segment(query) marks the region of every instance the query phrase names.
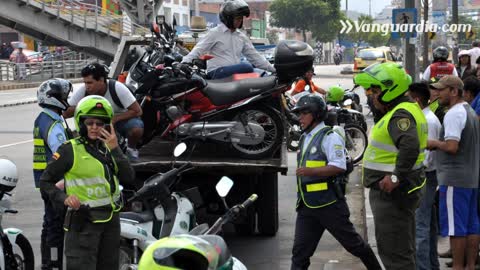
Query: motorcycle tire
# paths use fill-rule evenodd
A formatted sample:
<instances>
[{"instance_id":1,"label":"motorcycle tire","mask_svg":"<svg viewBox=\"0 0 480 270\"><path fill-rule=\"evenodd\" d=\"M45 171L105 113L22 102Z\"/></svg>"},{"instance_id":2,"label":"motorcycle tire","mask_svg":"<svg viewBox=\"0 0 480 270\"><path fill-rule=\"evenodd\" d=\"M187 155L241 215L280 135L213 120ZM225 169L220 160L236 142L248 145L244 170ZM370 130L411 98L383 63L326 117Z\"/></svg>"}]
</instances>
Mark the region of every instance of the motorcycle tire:
<instances>
[{"instance_id":1,"label":"motorcycle tire","mask_svg":"<svg viewBox=\"0 0 480 270\"><path fill-rule=\"evenodd\" d=\"M368 138L365 130L361 127L355 124L347 124L344 126L345 134L345 145L347 150L351 156L354 164L356 164L361 161L368 145ZM363 141L363 145L358 149L354 140L359 139Z\"/></svg>"},{"instance_id":2,"label":"motorcycle tire","mask_svg":"<svg viewBox=\"0 0 480 270\"><path fill-rule=\"evenodd\" d=\"M131 270L136 269L131 267L132 263L133 252L131 248L126 246L121 245L119 249L119 270Z\"/></svg>"},{"instance_id":3,"label":"motorcycle tire","mask_svg":"<svg viewBox=\"0 0 480 270\"><path fill-rule=\"evenodd\" d=\"M16 261L19 266L19 269L28 270L34 270L35 264L34 259L34 255L32 247L28 240L23 234L19 234L18 236L17 234L16 240L13 246L14 256ZM18 253L20 252L21 254Z\"/></svg>"},{"instance_id":4,"label":"motorcycle tire","mask_svg":"<svg viewBox=\"0 0 480 270\"><path fill-rule=\"evenodd\" d=\"M242 111L236 114L232 119L238 119L240 114L248 113L247 119L251 120L250 114L254 112L259 113L260 116L266 116L266 118L262 117L259 117L254 121L263 127L265 131L265 138L260 144L254 145L244 145L236 143L232 143L233 148L237 155L243 158L250 159L260 159L273 156L274 152L280 147L284 136L284 125L282 119L276 112L269 108L264 106L257 108L250 108ZM269 129L265 130L266 126Z\"/></svg>"}]
</instances>

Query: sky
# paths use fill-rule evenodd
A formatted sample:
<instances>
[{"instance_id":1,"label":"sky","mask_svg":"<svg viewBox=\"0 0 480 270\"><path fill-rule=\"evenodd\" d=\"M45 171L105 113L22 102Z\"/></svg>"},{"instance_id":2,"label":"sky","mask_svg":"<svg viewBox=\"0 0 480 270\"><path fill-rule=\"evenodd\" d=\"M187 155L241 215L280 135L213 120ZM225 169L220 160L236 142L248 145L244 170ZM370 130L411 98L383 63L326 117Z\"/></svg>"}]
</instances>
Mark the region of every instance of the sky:
<instances>
[{"instance_id":1,"label":"sky","mask_svg":"<svg viewBox=\"0 0 480 270\"><path fill-rule=\"evenodd\" d=\"M348 0L348 8L349 10L353 10L366 14L370 13L369 12L369 0ZM390 5L391 1L392 0L371 0L371 2L372 16L376 15L375 14L380 12L385 6ZM345 4L347 0L341 0L341 10L345 10Z\"/></svg>"}]
</instances>

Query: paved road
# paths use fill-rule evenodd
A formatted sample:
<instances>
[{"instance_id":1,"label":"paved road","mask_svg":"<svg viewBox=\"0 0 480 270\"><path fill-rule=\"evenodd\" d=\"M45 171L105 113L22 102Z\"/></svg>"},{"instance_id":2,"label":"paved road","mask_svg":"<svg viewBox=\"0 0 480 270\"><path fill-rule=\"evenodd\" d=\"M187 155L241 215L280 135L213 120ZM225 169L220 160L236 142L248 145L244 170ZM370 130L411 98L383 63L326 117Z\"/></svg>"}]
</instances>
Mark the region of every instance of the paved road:
<instances>
[{"instance_id":1,"label":"paved road","mask_svg":"<svg viewBox=\"0 0 480 270\"><path fill-rule=\"evenodd\" d=\"M14 192L13 205L20 211L18 215L7 215L4 220L4 227L11 226L21 228L31 242L36 256L36 266L40 263L39 243L43 206L39 194L34 189L32 175L32 128L34 119L39 111L39 107L35 104L0 108L0 127L0 156L5 155L16 162L19 170L20 180L18 185ZM233 254L239 258L251 269L265 270L270 269L289 269L295 218L294 204L296 194L293 174L295 166L295 153L289 153L289 172L287 176L280 176L279 183L280 230L276 237L267 238L257 237L240 238L233 235L228 235L227 240L232 250ZM364 269L357 259L348 254L330 235L325 234L312 261L312 269ZM349 190L348 201L352 209L352 221L356 224L363 224L363 190L358 184L359 178L358 170L352 176ZM352 87L352 81L351 76L340 76L333 78L334 73L341 70L341 66L323 67L317 67L316 71L320 78L314 79L322 87L327 88L332 84L340 83L345 87ZM35 89L25 89L12 91L3 91L10 102L22 98L35 98ZM327 78L321 78L322 72L326 74ZM1 98L0 103L5 100Z\"/></svg>"}]
</instances>

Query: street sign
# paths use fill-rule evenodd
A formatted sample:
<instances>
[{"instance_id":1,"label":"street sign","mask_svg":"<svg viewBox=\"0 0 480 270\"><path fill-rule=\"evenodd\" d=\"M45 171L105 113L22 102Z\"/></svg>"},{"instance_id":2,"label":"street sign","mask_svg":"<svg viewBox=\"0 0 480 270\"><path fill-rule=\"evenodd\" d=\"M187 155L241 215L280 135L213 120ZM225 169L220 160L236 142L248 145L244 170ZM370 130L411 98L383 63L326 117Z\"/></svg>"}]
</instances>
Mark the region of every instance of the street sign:
<instances>
[{"instance_id":1,"label":"street sign","mask_svg":"<svg viewBox=\"0 0 480 270\"><path fill-rule=\"evenodd\" d=\"M473 30L472 28L470 31L465 33L466 34L466 38L469 39L473 39L471 40L475 39L476 35L476 34Z\"/></svg>"},{"instance_id":2,"label":"street sign","mask_svg":"<svg viewBox=\"0 0 480 270\"><path fill-rule=\"evenodd\" d=\"M428 36L429 40L431 40L435 39L436 35L436 32L428 32Z\"/></svg>"},{"instance_id":3,"label":"street sign","mask_svg":"<svg viewBox=\"0 0 480 270\"><path fill-rule=\"evenodd\" d=\"M395 26L392 30L391 37L394 39L403 38L407 38L416 37L417 35L416 30L415 32L415 27L417 23L417 8L405 8L401 9L392 9L392 24ZM412 32L409 32L411 27Z\"/></svg>"}]
</instances>

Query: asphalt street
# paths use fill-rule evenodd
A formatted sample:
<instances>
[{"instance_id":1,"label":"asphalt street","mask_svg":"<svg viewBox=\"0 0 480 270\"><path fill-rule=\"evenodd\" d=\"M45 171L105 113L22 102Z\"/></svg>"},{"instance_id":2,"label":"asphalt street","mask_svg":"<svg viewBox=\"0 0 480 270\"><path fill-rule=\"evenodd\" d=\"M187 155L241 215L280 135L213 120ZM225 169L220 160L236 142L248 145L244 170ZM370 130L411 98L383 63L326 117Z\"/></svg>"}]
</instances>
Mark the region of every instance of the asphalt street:
<instances>
[{"instance_id":1,"label":"asphalt street","mask_svg":"<svg viewBox=\"0 0 480 270\"><path fill-rule=\"evenodd\" d=\"M43 205L38 192L34 188L32 172L32 132L34 119L41 109L35 104L27 104L16 106L0 107L0 156L6 156L14 161L18 165L20 179L16 188L13 192L12 205L20 212L16 215L8 215L4 217L3 228L14 227L22 229L34 248L36 263L39 270L40 258L40 234L42 219ZM258 270L277 269L289 269L295 222L295 212L294 207L296 198L294 173L295 169L295 153L289 153L289 167L288 176L279 176L279 196L280 226L278 234L274 237L238 237L234 235L227 235L227 240L234 256L238 257L250 269ZM312 260L311 269L364 269L359 260L347 253L329 234L325 233ZM348 202L351 208L352 220L359 232L366 236L365 225L365 216L363 188L359 184L359 173L358 168L351 176L349 187ZM340 75L341 66L320 66L316 68L317 75L314 80L321 87L326 89L330 86L338 83L347 88L352 87L352 75ZM0 104L14 103L19 100L35 100L35 88L4 91L0 92ZM366 101L362 90L357 90L364 105ZM369 112L366 107L363 112Z\"/></svg>"}]
</instances>

